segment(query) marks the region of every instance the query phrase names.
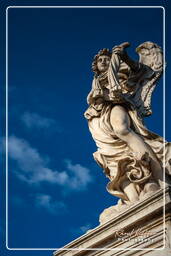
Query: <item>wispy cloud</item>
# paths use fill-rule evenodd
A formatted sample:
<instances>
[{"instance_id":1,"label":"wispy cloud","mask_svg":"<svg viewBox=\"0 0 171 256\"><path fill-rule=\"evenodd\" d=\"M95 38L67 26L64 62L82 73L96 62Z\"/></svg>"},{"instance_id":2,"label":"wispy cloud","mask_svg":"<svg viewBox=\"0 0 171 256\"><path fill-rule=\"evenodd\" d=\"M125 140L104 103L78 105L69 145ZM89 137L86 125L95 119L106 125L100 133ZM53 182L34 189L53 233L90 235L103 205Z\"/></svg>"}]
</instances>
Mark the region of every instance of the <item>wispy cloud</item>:
<instances>
[{"instance_id":1,"label":"wispy cloud","mask_svg":"<svg viewBox=\"0 0 171 256\"><path fill-rule=\"evenodd\" d=\"M43 129L47 129L49 128L53 130L54 131L61 132L61 129L59 125L56 121L56 120L50 118L44 117L36 113L25 112L21 117L22 122L24 123L26 127L30 129L32 128Z\"/></svg>"},{"instance_id":2,"label":"wispy cloud","mask_svg":"<svg viewBox=\"0 0 171 256\"><path fill-rule=\"evenodd\" d=\"M85 225L79 227L71 228L70 231L73 235L79 236L84 234L93 227L92 226L90 223L86 223Z\"/></svg>"},{"instance_id":3,"label":"wispy cloud","mask_svg":"<svg viewBox=\"0 0 171 256\"><path fill-rule=\"evenodd\" d=\"M45 156L41 156L37 149L33 148L28 142L15 136L10 136L8 142L9 140L9 157L17 162L19 169L16 173L17 177L22 180L30 184L39 184L42 182L48 182L52 184L57 184L65 189L74 190L82 190L86 189L89 184L93 180L89 169L79 164L72 164L71 160L66 160L65 163L66 166L64 171L59 171L49 168L49 159Z\"/></svg>"},{"instance_id":4,"label":"wispy cloud","mask_svg":"<svg viewBox=\"0 0 171 256\"><path fill-rule=\"evenodd\" d=\"M82 188L86 188L89 183L92 182L92 176L90 174L90 170L88 168L81 166L83 165L77 164L72 164L70 160L66 160L66 167L68 171L68 183L70 183L71 188L75 189Z\"/></svg>"},{"instance_id":5,"label":"wispy cloud","mask_svg":"<svg viewBox=\"0 0 171 256\"><path fill-rule=\"evenodd\" d=\"M91 224L87 223L89 224L84 225L80 227L80 231L83 233L87 232L91 227Z\"/></svg>"},{"instance_id":6,"label":"wispy cloud","mask_svg":"<svg viewBox=\"0 0 171 256\"><path fill-rule=\"evenodd\" d=\"M37 196L36 194L35 200L35 204L37 208L42 208L46 209L49 213L53 215L57 215L62 213L65 212L67 208L64 202L58 201L53 200L51 196L46 194L38 194Z\"/></svg>"},{"instance_id":7,"label":"wispy cloud","mask_svg":"<svg viewBox=\"0 0 171 256\"><path fill-rule=\"evenodd\" d=\"M34 195L30 195L29 197L30 197L29 201L32 202L32 207L34 206L35 208L40 209L44 209L49 213L53 215L57 215L65 213L67 211L67 207L65 203L61 201L56 201L51 195L47 194L41 194L36 192ZM23 209L23 207L28 207L29 205L28 201L24 198L23 198L20 196L16 195L11 197L11 201L15 206Z\"/></svg>"}]
</instances>

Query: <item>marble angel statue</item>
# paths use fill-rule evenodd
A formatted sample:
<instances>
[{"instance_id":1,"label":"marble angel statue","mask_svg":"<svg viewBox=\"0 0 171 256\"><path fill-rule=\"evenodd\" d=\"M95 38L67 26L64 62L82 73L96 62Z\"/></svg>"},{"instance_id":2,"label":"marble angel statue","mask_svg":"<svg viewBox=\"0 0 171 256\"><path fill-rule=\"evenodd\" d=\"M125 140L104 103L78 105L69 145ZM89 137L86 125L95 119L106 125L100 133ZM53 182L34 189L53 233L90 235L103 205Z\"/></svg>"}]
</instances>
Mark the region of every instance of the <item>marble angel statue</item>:
<instances>
[{"instance_id":1,"label":"marble angel statue","mask_svg":"<svg viewBox=\"0 0 171 256\"><path fill-rule=\"evenodd\" d=\"M88 122L89 129L96 144L98 149L93 155L95 160L103 169L105 174L110 180L107 186L108 192L115 196L120 198L118 205L122 206L134 203L163 187L164 183L168 184L170 181L170 175L169 162L171 158L171 144L167 142L160 136L148 130L143 123L143 118L152 114L151 105L151 99L152 93L156 86L156 83L162 74L163 68L163 57L161 48L157 44L150 42L144 42L135 50L139 55L139 62L133 60L127 55L126 48L131 45L127 42L113 48L112 51L105 49L100 50L93 60L92 67L94 74L94 78L92 84L92 88L87 98L89 106L84 115ZM162 160L164 156L165 162ZM116 211L119 208L115 207Z\"/></svg>"}]
</instances>

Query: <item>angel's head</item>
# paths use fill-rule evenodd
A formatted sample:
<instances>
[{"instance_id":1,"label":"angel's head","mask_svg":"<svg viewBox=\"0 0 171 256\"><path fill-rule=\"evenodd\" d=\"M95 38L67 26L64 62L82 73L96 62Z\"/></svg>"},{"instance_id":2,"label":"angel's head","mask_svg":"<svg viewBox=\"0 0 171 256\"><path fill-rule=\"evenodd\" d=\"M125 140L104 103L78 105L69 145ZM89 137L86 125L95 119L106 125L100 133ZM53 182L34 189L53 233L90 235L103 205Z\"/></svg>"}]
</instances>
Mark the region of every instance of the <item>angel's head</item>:
<instances>
[{"instance_id":1,"label":"angel's head","mask_svg":"<svg viewBox=\"0 0 171 256\"><path fill-rule=\"evenodd\" d=\"M97 55L96 54L93 60L92 67L93 72L98 75L101 73L106 72L108 69L111 58L111 53L109 49L103 48L105 49L100 50Z\"/></svg>"}]
</instances>

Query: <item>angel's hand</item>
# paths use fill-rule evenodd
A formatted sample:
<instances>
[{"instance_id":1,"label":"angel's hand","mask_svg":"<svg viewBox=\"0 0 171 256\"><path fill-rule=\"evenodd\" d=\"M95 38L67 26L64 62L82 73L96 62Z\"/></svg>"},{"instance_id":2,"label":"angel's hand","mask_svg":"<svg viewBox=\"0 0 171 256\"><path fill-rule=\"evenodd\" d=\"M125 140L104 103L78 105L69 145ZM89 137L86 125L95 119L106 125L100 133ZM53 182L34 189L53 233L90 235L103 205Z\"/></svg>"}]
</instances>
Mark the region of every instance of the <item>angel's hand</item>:
<instances>
[{"instance_id":1,"label":"angel's hand","mask_svg":"<svg viewBox=\"0 0 171 256\"><path fill-rule=\"evenodd\" d=\"M126 53L125 48L129 47L130 45L130 43L128 42L124 42L126 43L123 43L118 46L113 47L112 52L121 56L125 55Z\"/></svg>"},{"instance_id":2,"label":"angel's hand","mask_svg":"<svg viewBox=\"0 0 171 256\"><path fill-rule=\"evenodd\" d=\"M123 55L124 53L124 48L119 46L115 46L112 50L112 52L119 55Z\"/></svg>"}]
</instances>

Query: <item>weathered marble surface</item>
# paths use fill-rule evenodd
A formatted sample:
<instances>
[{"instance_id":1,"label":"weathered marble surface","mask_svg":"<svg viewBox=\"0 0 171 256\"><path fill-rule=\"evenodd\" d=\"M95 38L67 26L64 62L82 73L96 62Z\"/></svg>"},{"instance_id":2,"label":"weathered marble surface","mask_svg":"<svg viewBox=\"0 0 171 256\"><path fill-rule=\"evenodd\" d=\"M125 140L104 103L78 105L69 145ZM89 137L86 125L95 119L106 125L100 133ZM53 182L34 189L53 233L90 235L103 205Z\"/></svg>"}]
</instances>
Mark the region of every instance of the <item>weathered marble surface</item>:
<instances>
[{"instance_id":1,"label":"weathered marble surface","mask_svg":"<svg viewBox=\"0 0 171 256\"><path fill-rule=\"evenodd\" d=\"M166 142L162 137L148 130L144 125L143 118L152 114L151 105L151 98L157 82L162 74L163 68L163 58L161 48L156 44L152 42L146 42L140 45L136 50L139 55L139 61L135 61L130 58L125 49L131 45L127 42L113 48L112 51L105 49L100 50L94 58L92 66L94 73L94 78L92 84L92 88L87 98L89 106L85 114L89 128L98 150L93 154L95 160L103 169L105 174L110 180L107 186L107 191L113 195L120 198L118 205L106 210L106 217L110 210L117 213L122 209L130 206L138 201L163 187L165 182L164 177L166 172L166 184L171 183L170 174L171 144ZM166 163L163 162L163 154L165 154ZM104 218L100 217L103 223L105 218ZM165 163L165 168L162 167Z\"/></svg>"},{"instance_id":2,"label":"weathered marble surface","mask_svg":"<svg viewBox=\"0 0 171 256\"><path fill-rule=\"evenodd\" d=\"M162 189L153 194L152 196L147 198L140 202L133 205L107 222L99 226L63 247L63 250L54 251L54 256L103 256L138 256L142 255L149 256L170 256L171 248L171 190L168 186L165 190L165 197ZM145 251L139 250L137 249L145 249ZM71 251L64 250L66 249L71 249ZM73 251L72 248L78 249ZM124 249L129 248L129 250L122 250ZM90 250L90 248L94 248L94 250ZM165 215L163 214L165 209Z\"/></svg>"},{"instance_id":3,"label":"weathered marble surface","mask_svg":"<svg viewBox=\"0 0 171 256\"><path fill-rule=\"evenodd\" d=\"M148 130L143 123L143 118L152 114L151 105L151 96L156 84L162 73L163 69L163 61L162 50L157 44L150 42L145 42L136 49L140 57L138 62L131 59L125 49L131 44L125 43L114 47L111 51L107 49L102 49L94 58L92 67L95 74L93 79L92 88L87 99L89 106L85 114L89 128L98 150L93 154L96 161L103 169L105 174L110 180L107 186L108 192L115 196L119 197L119 203L104 210L100 217L100 225L65 246L60 250L55 251L53 256L143 256L171 256L171 191L169 186L170 182L171 144L167 142L160 136ZM165 155L165 164L163 161L163 155Z\"/></svg>"}]
</instances>

